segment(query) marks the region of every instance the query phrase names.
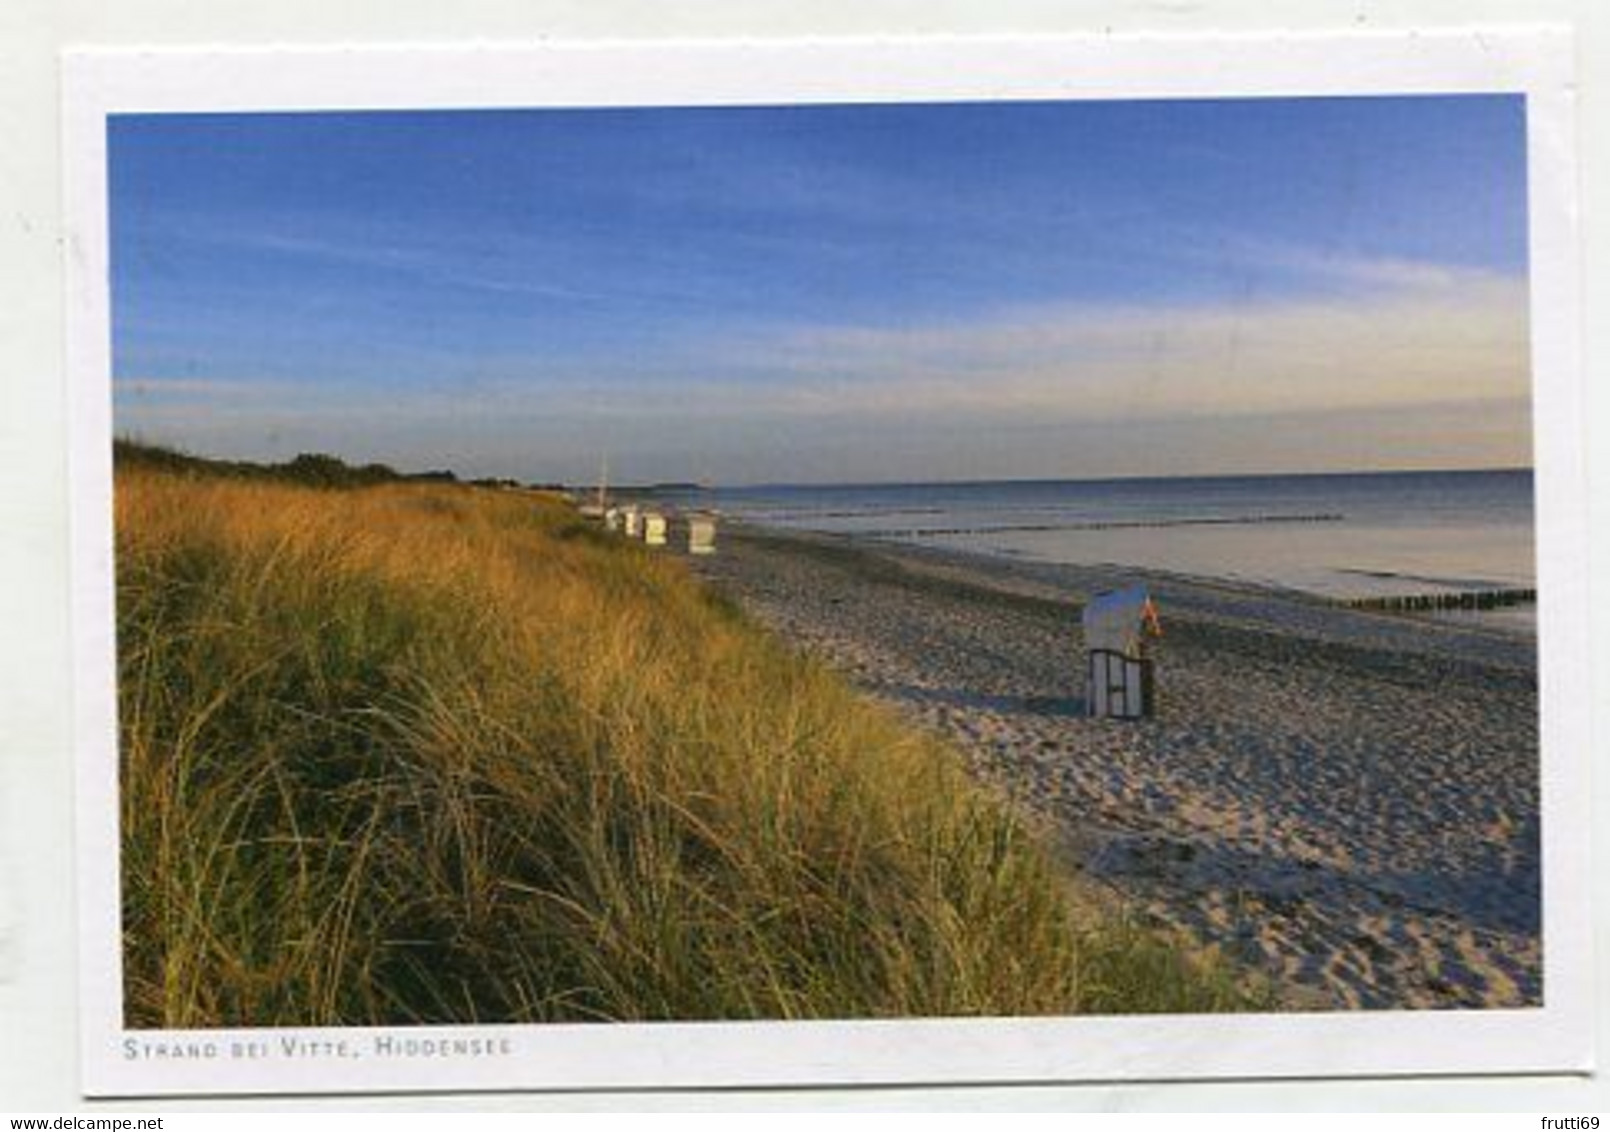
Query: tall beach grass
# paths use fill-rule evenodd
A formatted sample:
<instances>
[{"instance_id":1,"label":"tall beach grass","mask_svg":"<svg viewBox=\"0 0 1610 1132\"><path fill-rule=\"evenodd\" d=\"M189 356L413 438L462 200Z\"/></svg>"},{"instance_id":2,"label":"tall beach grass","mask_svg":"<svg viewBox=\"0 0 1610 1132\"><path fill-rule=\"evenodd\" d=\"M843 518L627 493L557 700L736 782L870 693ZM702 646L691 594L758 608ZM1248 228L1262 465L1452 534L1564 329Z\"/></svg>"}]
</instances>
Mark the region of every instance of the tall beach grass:
<instances>
[{"instance_id":1,"label":"tall beach grass","mask_svg":"<svg viewBox=\"0 0 1610 1132\"><path fill-rule=\"evenodd\" d=\"M130 1027L170 1027L1044 1014L1099 1010L1195 1011L1246 1006L1227 974L1138 929L1082 913L1066 879L998 801L969 782L948 748L852 692L833 672L789 650L691 579L678 560L601 535L552 497L441 485L395 484L332 491L125 464L116 479L125 1012Z\"/></svg>"}]
</instances>

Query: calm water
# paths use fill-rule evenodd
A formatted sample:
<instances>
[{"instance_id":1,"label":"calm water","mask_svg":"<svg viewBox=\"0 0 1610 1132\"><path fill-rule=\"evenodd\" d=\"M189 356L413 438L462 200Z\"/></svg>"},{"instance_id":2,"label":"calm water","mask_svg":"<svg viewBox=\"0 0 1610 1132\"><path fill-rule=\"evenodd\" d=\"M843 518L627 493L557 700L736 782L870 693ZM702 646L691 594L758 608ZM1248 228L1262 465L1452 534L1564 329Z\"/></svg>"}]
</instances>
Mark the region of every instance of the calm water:
<instances>
[{"instance_id":1,"label":"calm water","mask_svg":"<svg viewBox=\"0 0 1610 1132\"><path fill-rule=\"evenodd\" d=\"M841 486L780 486L717 490L710 502L727 513L759 524L864 535L1041 561L1083 564L1112 563L1292 588L1338 598L1534 586L1532 476L1529 471L1454 472Z\"/></svg>"}]
</instances>

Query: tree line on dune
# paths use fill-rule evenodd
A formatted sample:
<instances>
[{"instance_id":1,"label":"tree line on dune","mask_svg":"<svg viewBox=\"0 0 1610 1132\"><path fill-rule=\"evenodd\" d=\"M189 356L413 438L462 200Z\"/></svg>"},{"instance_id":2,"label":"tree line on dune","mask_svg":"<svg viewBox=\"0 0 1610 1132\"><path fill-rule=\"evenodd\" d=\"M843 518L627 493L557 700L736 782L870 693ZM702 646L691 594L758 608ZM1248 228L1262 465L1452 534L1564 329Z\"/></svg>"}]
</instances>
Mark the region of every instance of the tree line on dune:
<instances>
[{"instance_id":1,"label":"tree line on dune","mask_svg":"<svg viewBox=\"0 0 1610 1132\"><path fill-rule=\"evenodd\" d=\"M171 447L124 438L114 440L114 465L120 469L148 469L173 473L274 481L319 488L352 488L399 482L464 483L472 486L560 491L565 489L559 484L524 484L514 478L494 477L462 479L451 470L439 469L408 473L378 462L356 465L328 453L302 453L290 460L277 463L261 463L196 456Z\"/></svg>"}]
</instances>

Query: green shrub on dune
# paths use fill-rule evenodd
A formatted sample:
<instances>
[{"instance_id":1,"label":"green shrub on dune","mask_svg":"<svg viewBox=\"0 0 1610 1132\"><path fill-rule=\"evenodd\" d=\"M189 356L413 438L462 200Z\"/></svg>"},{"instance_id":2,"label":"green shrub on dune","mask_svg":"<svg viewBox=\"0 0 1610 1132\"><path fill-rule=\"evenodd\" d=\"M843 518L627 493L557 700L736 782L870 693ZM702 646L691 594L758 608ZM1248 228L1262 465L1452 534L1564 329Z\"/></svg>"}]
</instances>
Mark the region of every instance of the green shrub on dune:
<instances>
[{"instance_id":1,"label":"green shrub on dune","mask_svg":"<svg viewBox=\"0 0 1610 1132\"><path fill-rule=\"evenodd\" d=\"M1132 931L1080 926L1065 880L998 801L968 782L946 748L854 694L834 673L789 651L692 581L678 562L598 535L564 506L538 497L414 483L327 490L145 467L121 468L116 485L126 1011L128 1025L170 1027L1070 1013L1082 1009L1202 1010L1242 1005L1228 978Z\"/></svg>"}]
</instances>

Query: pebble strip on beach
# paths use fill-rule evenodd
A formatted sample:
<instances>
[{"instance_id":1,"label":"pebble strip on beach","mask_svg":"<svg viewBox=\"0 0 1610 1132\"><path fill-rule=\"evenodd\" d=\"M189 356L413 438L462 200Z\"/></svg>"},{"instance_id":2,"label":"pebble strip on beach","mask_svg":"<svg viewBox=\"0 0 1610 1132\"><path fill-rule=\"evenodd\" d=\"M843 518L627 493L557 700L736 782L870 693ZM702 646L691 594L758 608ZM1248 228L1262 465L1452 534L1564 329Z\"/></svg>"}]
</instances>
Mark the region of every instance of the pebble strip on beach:
<instances>
[{"instance_id":1,"label":"pebble strip on beach","mask_svg":"<svg viewBox=\"0 0 1610 1132\"><path fill-rule=\"evenodd\" d=\"M1272 976L1296 1008L1416 1008L1538 1005L1541 1001L1538 720L1535 643L1525 636L1469 625L1338 608L1302 595L1103 567L1063 566L732 525L723 530L720 552L695 568L764 623L844 671L857 685L954 741L977 776L1004 792L1051 837L1073 868L1138 912ZM1139 580L1149 582L1166 630L1157 650L1158 714L1145 722L1094 720L1084 716L1080 607L1087 595Z\"/></svg>"}]
</instances>

